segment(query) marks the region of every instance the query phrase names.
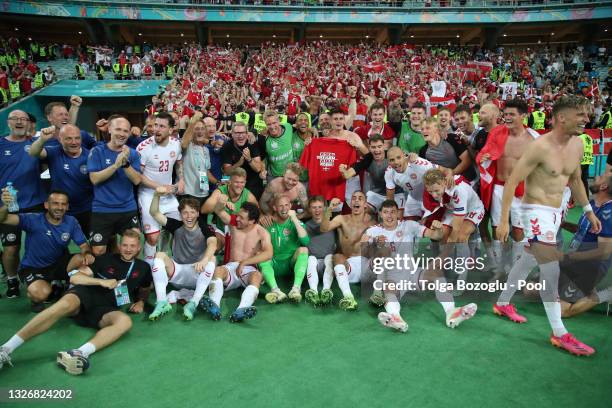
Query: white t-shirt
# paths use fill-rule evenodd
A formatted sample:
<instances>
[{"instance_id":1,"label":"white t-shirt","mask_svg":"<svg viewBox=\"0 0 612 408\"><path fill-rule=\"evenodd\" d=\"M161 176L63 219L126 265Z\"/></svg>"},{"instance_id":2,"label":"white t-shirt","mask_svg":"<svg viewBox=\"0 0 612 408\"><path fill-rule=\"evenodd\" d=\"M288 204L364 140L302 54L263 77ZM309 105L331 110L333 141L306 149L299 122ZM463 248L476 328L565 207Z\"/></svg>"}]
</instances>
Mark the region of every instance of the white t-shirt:
<instances>
[{"instance_id":1,"label":"white t-shirt","mask_svg":"<svg viewBox=\"0 0 612 408\"><path fill-rule=\"evenodd\" d=\"M137 146L136 150L139 154L141 158L141 167L143 175L152 180L163 185L168 185L172 184L172 179L173 169L176 162L182 159L182 152L180 142L177 138L170 137L166 146L158 145L155 141L153 135ZM140 191L145 192L152 193L154 190L141 184Z\"/></svg>"},{"instance_id":2,"label":"white t-shirt","mask_svg":"<svg viewBox=\"0 0 612 408\"><path fill-rule=\"evenodd\" d=\"M464 216L473 211L481 210L484 207L482 202L469 183L465 181L461 181L452 188L445 191L451 198L449 202L444 206L456 216ZM457 179L462 176L455 176L455 179Z\"/></svg>"},{"instance_id":3,"label":"white t-shirt","mask_svg":"<svg viewBox=\"0 0 612 408\"><path fill-rule=\"evenodd\" d=\"M422 201L424 189L423 181L423 177L426 172L431 169L437 168L438 166L425 159L420 158L413 163L409 163L406 169L402 174L398 172L390 166L388 168L385 173L385 181L387 189L393 189L397 186L402 188L407 194L417 201Z\"/></svg>"},{"instance_id":4,"label":"white t-shirt","mask_svg":"<svg viewBox=\"0 0 612 408\"><path fill-rule=\"evenodd\" d=\"M369 238L368 242L371 243L375 242L377 238L382 235L386 238L386 244L391 248L391 256L393 256L400 251L402 255L406 254L411 257L413 256L411 244L415 241L415 239L423 237L426 227L412 220L405 220L399 222L395 229L389 230L378 224L368 228L365 233ZM405 244L400 247L393 244Z\"/></svg>"},{"instance_id":5,"label":"white t-shirt","mask_svg":"<svg viewBox=\"0 0 612 408\"><path fill-rule=\"evenodd\" d=\"M139 62L132 64L132 71L134 75L140 75L142 72L142 67L140 63Z\"/></svg>"}]
</instances>

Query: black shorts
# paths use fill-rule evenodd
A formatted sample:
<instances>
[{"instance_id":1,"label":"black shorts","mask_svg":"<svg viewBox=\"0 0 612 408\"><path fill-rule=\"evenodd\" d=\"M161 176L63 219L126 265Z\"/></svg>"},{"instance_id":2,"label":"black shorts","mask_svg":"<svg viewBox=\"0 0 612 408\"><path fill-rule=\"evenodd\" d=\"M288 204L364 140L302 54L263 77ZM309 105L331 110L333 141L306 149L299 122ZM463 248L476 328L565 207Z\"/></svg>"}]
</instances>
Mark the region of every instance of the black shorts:
<instances>
[{"instance_id":1,"label":"black shorts","mask_svg":"<svg viewBox=\"0 0 612 408\"><path fill-rule=\"evenodd\" d=\"M12 246L18 246L21 244L22 236L22 231L18 227L0 224L0 241L3 247ZM35 206L25 209L19 211L19 213L40 213L45 211L43 203Z\"/></svg>"},{"instance_id":2,"label":"black shorts","mask_svg":"<svg viewBox=\"0 0 612 408\"><path fill-rule=\"evenodd\" d=\"M76 219L80 226L84 234L88 234L90 232L91 228L91 211L81 213L77 214L73 214L73 217Z\"/></svg>"},{"instance_id":3,"label":"black shorts","mask_svg":"<svg viewBox=\"0 0 612 408\"><path fill-rule=\"evenodd\" d=\"M99 324L104 315L111 312L119 310L114 301L113 291L99 286L90 286L78 285L69 289L66 293L74 294L80 299L80 308L78 314L73 317L78 325L99 329Z\"/></svg>"},{"instance_id":4,"label":"black shorts","mask_svg":"<svg viewBox=\"0 0 612 408\"><path fill-rule=\"evenodd\" d=\"M570 303L574 303L583 297L588 296L595 291L598 283L602 281L606 274L606 270L602 270L600 261L587 260L575 261L568 260L560 263L559 290L559 295L561 299Z\"/></svg>"},{"instance_id":5,"label":"black shorts","mask_svg":"<svg viewBox=\"0 0 612 408\"><path fill-rule=\"evenodd\" d=\"M113 235L123 233L125 230L134 228L139 229L139 219L137 211L129 211L131 212L117 213L107 213L91 212L91 227L89 236L91 245L94 246L105 246Z\"/></svg>"},{"instance_id":6,"label":"black shorts","mask_svg":"<svg viewBox=\"0 0 612 408\"><path fill-rule=\"evenodd\" d=\"M21 267L18 272L19 277L23 283L27 286L38 280L43 280L49 282L56 280L68 281L67 268L69 262L72 256L67 250L58 261L52 265L43 268Z\"/></svg>"}]
</instances>

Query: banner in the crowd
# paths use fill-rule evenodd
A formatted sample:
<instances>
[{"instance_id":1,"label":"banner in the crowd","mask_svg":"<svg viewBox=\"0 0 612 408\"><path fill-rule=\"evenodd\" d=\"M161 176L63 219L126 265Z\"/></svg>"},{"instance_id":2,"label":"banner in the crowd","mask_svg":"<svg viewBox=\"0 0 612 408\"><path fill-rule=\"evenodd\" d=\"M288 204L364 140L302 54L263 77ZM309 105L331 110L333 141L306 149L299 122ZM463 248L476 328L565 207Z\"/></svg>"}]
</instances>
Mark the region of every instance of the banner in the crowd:
<instances>
[{"instance_id":1,"label":"banner in the crowd","mask_svg":"<svg viewBox=\"0 0 612 408\"><path fill-rule=\"evenodd\" d=\"M442 97L430 96L428 105L430 113L432 116L437 114L437 107L441 105L450 109L451 113L456 109L456 102L454 98L450 97Z\"/></svg>"},{"instance_id":2,"label":"banner in the crowd","mask_svg":"<svg viewBox=\"0 0 612 408\"><path fill-rule=\"evenodd\" d=\"M502 89L503 93L502 94L502 100L506 100L514 98L517 94L518 88L518 83L516 82L506 82L499 85Z\"/></svg>"},{"instance_id":3,"label":"banner in the crowd","mask_svg":"<svg viewBox=\"0 0 612 408\"><path fill-rule=\"evenodd\" d=\"M378 73L382 72L386 70L386 66L382 63L378 62L374 62L368 64L364 66L364 70L366 73L373 72Z\"/></svg>"},{"instance_id":4,"label":"banner in the crowd","mask_svg":"<svg viewBox=\"0 0 612 408\"><path fill-rule=\"evenodd\" d=\"M432 96L437 97L444 97L446 94L446 82L444 81L434 81L431 83L432 89Z\"/></svg>"},{"instance_id":5,"label":"banner in the crowd","mask_svg":"<svg viewBox=\"0 0 612 408\"><path fill-rule=\"evenodd\" d=\"M474 66L481 71L484 75L488 75L491 71L494 65L490 62L476 61L472 61L467 65L471 65Z\"/></svg>"}]
</instances>

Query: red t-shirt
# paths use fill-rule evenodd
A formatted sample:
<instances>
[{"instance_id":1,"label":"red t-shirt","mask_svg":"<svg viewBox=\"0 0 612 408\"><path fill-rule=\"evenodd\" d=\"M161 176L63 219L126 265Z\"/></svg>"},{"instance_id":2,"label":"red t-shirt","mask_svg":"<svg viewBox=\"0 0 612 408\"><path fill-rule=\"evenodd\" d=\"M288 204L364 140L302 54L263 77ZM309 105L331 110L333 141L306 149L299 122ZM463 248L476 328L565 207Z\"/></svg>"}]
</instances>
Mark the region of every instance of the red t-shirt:
<instances>
[{"instance_id":1,"label":"red t-shirt","mask_svg":"<svg viewBox=\"0 0 612 408\"><path fill-rule=\"evenodd\" d=\"M4 74L0 74L0 87L1 87L8 90L9 89L9 85L7 75L3 73Z\"/></svg>"},{"instance_id":2,"label":"red t-shirt","mask_svg":"<svg viewBox=\"0 0 612 408\"><path fill-rule=\"evenodd\" d=\"M368 125L357 127L354 131L364 142L369 140L370 136L371 124L366 124ZM382 135L385 140L392 140L395 136L395 132L386 122L383 126L383 130Z\"/></svg>"},{"instance_id":3,"label":"red t-shirt","mask_svg":"<svg viewBox=\"0 0 612 408\"><path fill-rule=\"evenodd\" d=\"M32 89L32 85L31 87L32 82L30 78L25 77L20 81L21 91L24 93L29 93Z\"/></svg>"},{"instance_id":4,"label":"red t-shirt","mask_svg":"<svg viewBox=\"0 0 612 408\"><path fill-rule=\"evenodd\" d=\"M344 200L346 183L339 170L340 163L349 166L355 162L357 158L357 151L346 141L328 138L315 138L305 147L300 160L300 164L308 170L310 195L322 195L327 201L335 197Z\"/></svg>"}]
</instances>

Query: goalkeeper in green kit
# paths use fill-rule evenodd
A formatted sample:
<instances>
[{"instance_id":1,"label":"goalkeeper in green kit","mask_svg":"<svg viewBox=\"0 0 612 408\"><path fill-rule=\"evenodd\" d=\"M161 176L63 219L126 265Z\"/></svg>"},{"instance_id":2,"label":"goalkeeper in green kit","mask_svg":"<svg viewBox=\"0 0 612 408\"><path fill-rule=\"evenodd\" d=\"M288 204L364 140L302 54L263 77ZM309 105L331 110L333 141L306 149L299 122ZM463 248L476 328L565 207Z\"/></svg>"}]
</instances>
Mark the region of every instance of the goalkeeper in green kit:
<instances>
[{"instance_id":1,"label":"goalkeeper in green kit","mask_svg":"<svg viewBox=\"0 0 612 408\"><path fill-rule=\"evenodd\" d=\"M310 239L302 222L298 219L295 211L291 209L291 203L288 197L284 195L275 195L272 202L273 215L263 220L262 225L267 229L271 236L274 255L272 259L259 265L261 271L266 282L272 290L264 296L269 303L278 303L287 299L287 295L280 290L276 282L275 276L287 276L294 272L294 284L288 295L289 299L297 303L302 300L301 286L306 274L308 259L308 246Z\"/></svg>"}]
</instances>

